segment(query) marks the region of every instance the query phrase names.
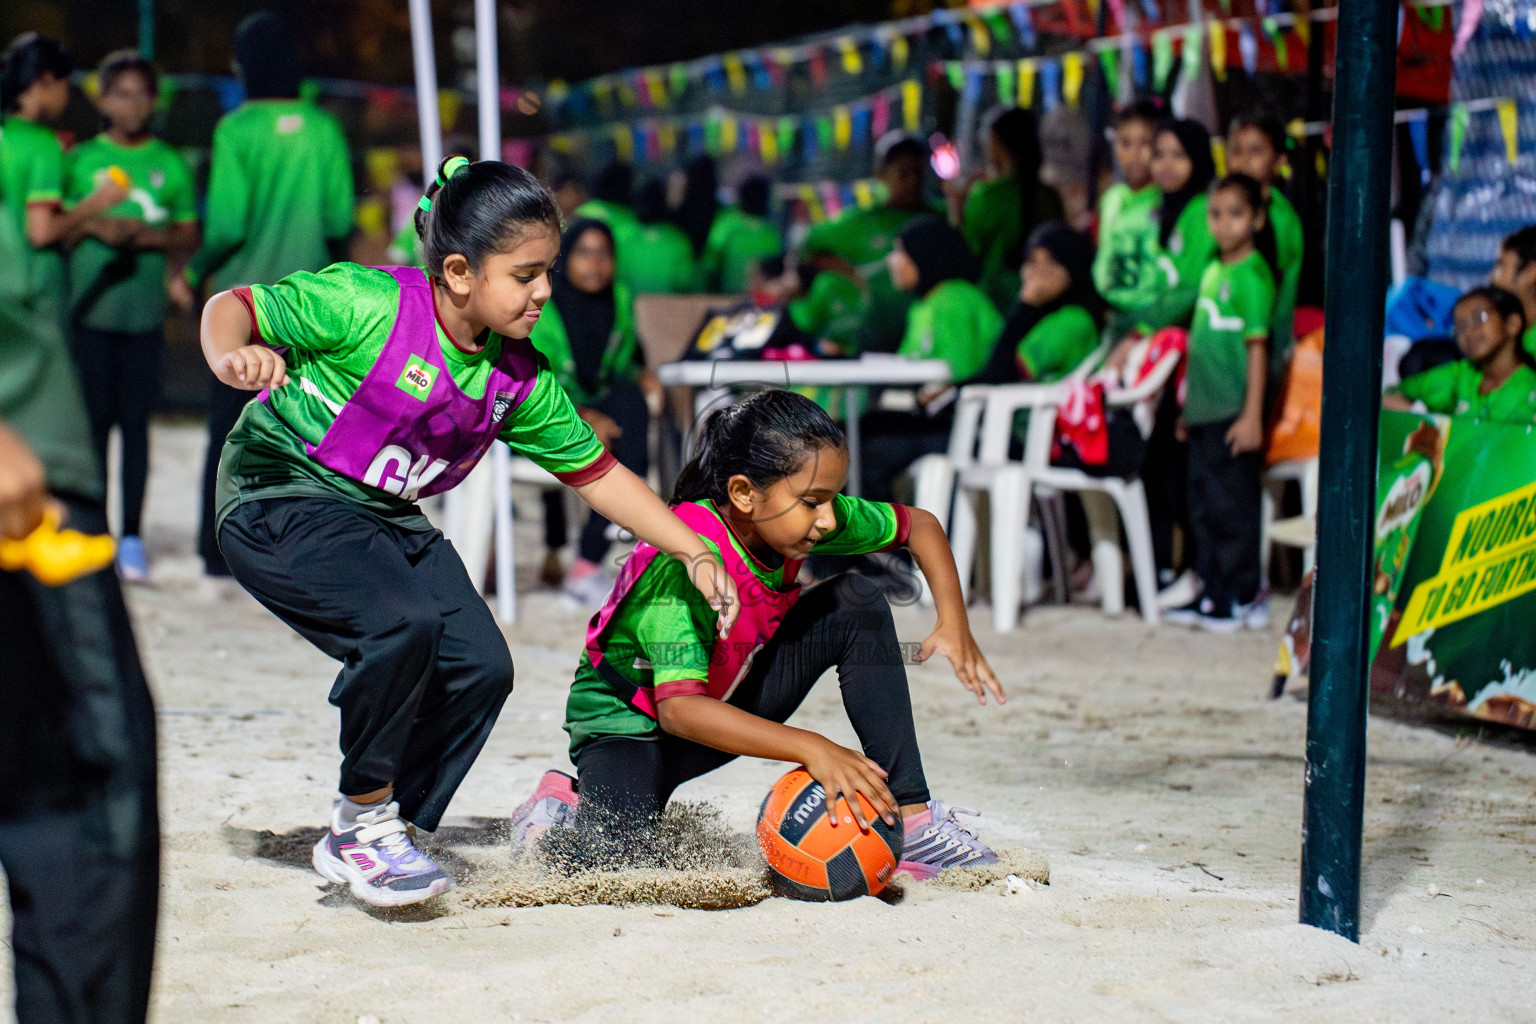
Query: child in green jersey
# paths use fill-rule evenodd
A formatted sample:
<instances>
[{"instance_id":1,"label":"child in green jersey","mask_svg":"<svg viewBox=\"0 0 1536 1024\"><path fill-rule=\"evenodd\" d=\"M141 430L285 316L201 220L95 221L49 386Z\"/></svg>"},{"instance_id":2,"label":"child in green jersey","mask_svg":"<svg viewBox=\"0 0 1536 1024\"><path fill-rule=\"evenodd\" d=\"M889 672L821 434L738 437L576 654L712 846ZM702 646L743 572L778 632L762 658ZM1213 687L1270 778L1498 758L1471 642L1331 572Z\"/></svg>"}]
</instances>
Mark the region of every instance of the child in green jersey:
<instances>
[{"instance_id":1,"label":"child in green jersey","mask_svg":"<svg viewBox=\"0 0 1536 1024\"><path fill-rule=\"evenodd\" d=\"M707 290L736 294L747 292L751 285L751 272L754 264L783 252L783 238L779 228L769 219L770 181L761 175L753 175L744 180L738 188L736 206L721 210L716 216L707 240L701 266L703 287Z\"/></svg>"},{"instance_id":2,"label":"child in green jersey","mask_svg":"<svg viewBox=\"0 0 1536 1024\"><path fill-rule=\"evenodd\" d=\"M1100 199L1098 215L1098 250L1094 267L1095 285L1110 307L1109 328L1113 337L1122 337L1135 327L1140 310L1154 302L1161 285L1156 270L1158 222L1156 216L1162 197L1151 175L1154 136L1161 118L1156 107L1146 100L1123 109L1115 119L1113 150L1120 181L1108 189Z\"/></svg>"},{"instance_id":3,"label":"child in green jersey","mask_svg":"<svg viewBox=\"0 0 1536 1024\"><path fill-rule=\"evenodd\" d=\"M1167 612L1167 619L1221 632L1266 624L1267 611L1258 603L1260 580L1260 497L1264 434L1263 409L1269 333L1275 295L1274 272L1254 243L1265 217L1263 194L1257 180L1236 173L1218 181L1208 196L1208 223L1220 254L1203 272L1188 342L1184 406L1180 427L1188 446L1188 507L1196 555L1196 570L1205 593L1186 606Z\"/></svg>"},{"instance_id":4,"label":"child in green jersey","mask_svg":"<svg viewBox=\"0 0 1536 1024\"><path fill-rule=\"evenodd\" d=\"M108 436L114 425L121 431L122 536L118 549L118 569L124 580L147 580L148 568L140 533L149 462L149 419L159 393L168 258L183 259L196 247L195 199L191 173L177 151L151 135L149 125L158 93L158 77L152 65L133 51L118 51L105 58L98 71L100 107L106 130L76 147L71 157L65 187L66 206L84 200L119 167L131 183L126 201L83 224L69 262L70 300L75 356L98 456L106 464Z\"/></svg>"},{"instance_id":5,"label":"child in green jersey","mask_svg":"<svg viewBox=\"0 0 1536 1024\"><path fill-rule=\"evenodd\" d=\"M730 583L716 581L708 548L633 473L619 465L577 414L548 364L528 341L551 291L549 275L559 250L558 213L553 199L530 174L509 164L452 157L441 167L417 217L429 270L340 265L214 296L204 311L201 342L209 365L228 386L262 392L233 429L220 462L218 539L234 576L266 607L343 665L330 697L341 710L344 759L330 827L313 850L316 871L373 905L396 906L425 900L452 886L446 874L411 845L406 821L431 831L478 754L512 685L512 667L504 639L452 547L426 520L414 500L458 484L497 440L510 444L573 488L594 508L659 547L689 559L705 601L720 609L722 629L738 610Z\"/></svg>"},{"instance_id":6,"label":"child in green jersey","mask_svg":"<svg viewBox=\"0 0 1536 1024\"><path fill-rule=\"evenodd\" d=\"M1527 354L1536 359L1536 225L1529 225L1503 239L1489 282L1506 290L1519 298L1522 303L1526 326L1522 339L1522 347Z\"/></svg>"},{"instance_id":7,"label":"child in green jersey","mask_svg":"<svg viewBox=\"0 0 1536 1024\"><path fill-rule=\"evenodd\" d=\"M1209 133L1200 123L1191 120L1165 121L1156 132L1152 165L1153 179L1162 196L1157 215L1157 266L1160 276L1160 293L1154 302L1141 310L1137 322L1137 334L1146 336L1164 327L1189 325L1202 273L1217 253L1217 246L1208 229L1206 212L1207 192L1216 174Z\"/></svg>"},{"instance_id":8,"label":"child in green jersey","mask_svg":"<svg viewBox=\"0 0 1536 1024\"><path fill-rule=\"evenodd\" d=\"M638 223L630 239L639 257L628 262L620 280L634 295L664 293L688 293L697 289L698 267L693 248L687 235L671 220L666 201L666 187L661 180L652 178L643 184L636 195L635 212Z\"/></svg>"},{"instance_id":9,"label":"child in green jersey","mask_svg":"<svg viewBox=\"0 0 1536 1024\"><path fill-rule=\"evenodd\" d=\"M571 859L644 864L656 857L651 830L676 788L741 756L803 764L832 801L862 793L888 826L903 826L902 868L923 879L946 869L995 863L996 855L954 816L957 809L931 798L917 743L905 670L889 605L876 586L859 576L843 575L801 591L795 577L810 554L847 554L908 548L932 585L938 620L914 660L944 654L961 682L981 703L1006 696L971 633L951 552L939 521L923 510L842 496L849 464L841 431L812 400L781 389L768 389L709 418L696 458L679 474L674 509L717 549L745 604L731 633L716 629L715 613L692 596L684 563L642 543L630 557L608 602L593 619L567 704L565 724L580 781L552 771L511 818L514 852L543 835L543 850ZM861 749L847 748L813 731L784 725L820 678L833 668ZM855 809L858 829L877 824Z\"/></svg>"},{"instance_id":10,"label":"child in green jersey","mask_svg":"<svg viewBox=\"0 0 1536 1024\"><path fill-rule=\"evenodd\" d=\"M1294 315L1305 247L1302 226L1295 208L1281 190L1275 187L1286 160L1286 131L1277 119L1246 114L1233 120L1227 134L1227 165L1229 172L1248 175L1260 183L1266 204L1265 223L1255 240L1259 249L1274 266L1277 278L1277 293L1271 327L1271 376L1276 384L1281 380L1294 345Z\"/></svg>"},{"instance_id":11,"label":"child in green jersey","mask_svg":"<svg viewBox=\"0 0 1536 1024\"><path fill-rule=\"evenodd\" d=\"M1473 289L1460 298L1453 309L1455 340L1464 358L1407 378L1383 396L1383 408L1410 411L1418 403L1430 412L1472 417L1493 422L1529 426L1536 422L1536 372L1531 355L1522 347L1521 338L1527 324L1521 299L1505 289L1491 285Z\"/></svg>"}]
</instances>

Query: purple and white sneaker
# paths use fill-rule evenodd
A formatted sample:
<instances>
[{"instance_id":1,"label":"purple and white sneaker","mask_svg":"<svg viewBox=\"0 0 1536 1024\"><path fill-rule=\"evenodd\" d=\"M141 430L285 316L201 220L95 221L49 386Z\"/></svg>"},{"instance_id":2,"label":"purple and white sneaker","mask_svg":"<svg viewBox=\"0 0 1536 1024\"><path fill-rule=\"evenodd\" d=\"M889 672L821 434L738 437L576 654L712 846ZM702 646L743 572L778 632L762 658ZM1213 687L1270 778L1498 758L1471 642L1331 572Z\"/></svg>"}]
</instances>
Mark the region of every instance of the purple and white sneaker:
<instances>
[{"instance_id":1,"label":"purple and white sneaker","mask_svg":"<svg viewBox=\"0 0 1536 1024\"><path fill-rule=\"evenodd\" d=\"M415 904L445 893L452 888L452 881L434 862L416 849L408 832L408 825L399 818L397 802L390 801L359 815L350 827L342 828L338 810L334 812L331 826L313 848L312 865L319 874L330 882L348 885L356 898L375 907L397 907Z\"/></svg>"},{"instance_id":2,"label":"purple and white sneaker","mask_svg":"<svg viewBox=\"0 0 1536 1024\"><path fill-rule=\"evenodd\" d=\"M905 818L904 848L898 870L909 872L916 880L927 880L947 869L976 867L998 863L998 856L980 840L974 828L958 821L957 814L976 816L978 812L968 808L947 805L937 800L929 800L926 812Z\"/></svg>"},{"instance_id":3,"label":"purple and white sneaker","mask_svg":"<svg viewBox=\"0 0 1536 1024\"><path fill-rule=\"evenodd\" d=\"M512 855L514 859L529 849L550 828L558 827L574 820L578 799L574 786L575 780L568 774L552 770L543 775L533 794L518 807L509 818Z\"/></svg>"}]
</instances>

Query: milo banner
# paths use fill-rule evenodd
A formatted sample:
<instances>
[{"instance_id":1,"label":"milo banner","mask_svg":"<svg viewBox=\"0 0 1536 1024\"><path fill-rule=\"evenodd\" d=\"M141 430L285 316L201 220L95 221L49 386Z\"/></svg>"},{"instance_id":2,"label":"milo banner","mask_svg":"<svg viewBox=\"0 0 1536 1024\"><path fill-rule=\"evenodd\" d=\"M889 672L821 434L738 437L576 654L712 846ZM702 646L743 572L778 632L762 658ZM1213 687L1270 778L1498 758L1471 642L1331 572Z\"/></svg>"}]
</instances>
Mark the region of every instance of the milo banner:
<instances>
[{"instance_id":1,"label":"milo banner","mask_svg":"<svg viewBox=\"0 0 1536 1024\"><path fill-rule=\"evenodd\" d=\"M1463 419L1383 412L1381 420L1374 568L1372 639L1375 653L1371 687L1404 699L1428 701L1490 721L1536 729L1536 485L1536 429ZM1310 578L1282 644L1276 688L1305 669L1310 651Z\"/></svg>"}]
</instances>

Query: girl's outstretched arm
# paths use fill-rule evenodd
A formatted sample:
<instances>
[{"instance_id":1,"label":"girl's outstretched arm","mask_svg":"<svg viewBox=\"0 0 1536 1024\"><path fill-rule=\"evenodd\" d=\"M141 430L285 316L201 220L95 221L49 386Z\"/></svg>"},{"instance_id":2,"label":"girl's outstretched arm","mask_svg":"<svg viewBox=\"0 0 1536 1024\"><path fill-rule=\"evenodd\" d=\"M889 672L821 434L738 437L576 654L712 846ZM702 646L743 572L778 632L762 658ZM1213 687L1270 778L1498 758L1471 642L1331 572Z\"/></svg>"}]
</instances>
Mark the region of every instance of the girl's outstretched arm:
<instances>
[{"instance_id":1,"label":"girl's outstretched arm","mask_svg":"<svg viewBox=\"0 0 1536 1024\"><path fill-rule=\"evenodd\" d=\"M664 731L674 736L733 754L804 764L810 775L823 785L829 804L841 796L847 799L855 792L863 794L887 823L893 825L900 820L900 810L886 783L887 772L859 751L846 748L814 732L776 723L711 697L695 694L665 698L658 703L658 722ZM870 825L856 799L847 800L862 830Z\"/></svg>"},{"instance_id":2,"label":"girl's outstretched arm","mask_svg":"<svg viewBox=\"0 0 1536 1024\"><path fill-rule=\"evenodd\" d=\"M265 346L251 344L252 335L250 314L244 304L229 290L214 296L204 307L201 324L201 344L207 363L220 381L237 389L258 391L288 383L285 360L279 353Z\"/></svg>"},{"instance_id":3,"label":"girl's outstretched arm","mask_svg":"<svg viewBox=\"0 0 1536 1024\"><path fill-rule=\"evenodd\" d=\"M1006 702L1006 694L976 643L970 629L958 573L945 532L933 514L918 508L909 508L911 526L907 546L925 577L933 594L937 611L937 620L933 631L925 640L916 658L919 663L925 661L937 652L950 660L958 678L985 705L987 691L1000 703Z\"/></svg>"},{"instance_id":4,"label":"girl's outstretched arm","mask_svg":"<svg viewBox=\"0 0 1536 1024\"><path fill-rule=\"evenodd\" d=\"M639 539L676 558L688 567L690 579L719 614L719 634L725 636L734 622L739 609L735 585L706 544L634 473L621 465L616 465L600 478L574 488L578 495L595 510Z\"/></svg>"}]
</instances>

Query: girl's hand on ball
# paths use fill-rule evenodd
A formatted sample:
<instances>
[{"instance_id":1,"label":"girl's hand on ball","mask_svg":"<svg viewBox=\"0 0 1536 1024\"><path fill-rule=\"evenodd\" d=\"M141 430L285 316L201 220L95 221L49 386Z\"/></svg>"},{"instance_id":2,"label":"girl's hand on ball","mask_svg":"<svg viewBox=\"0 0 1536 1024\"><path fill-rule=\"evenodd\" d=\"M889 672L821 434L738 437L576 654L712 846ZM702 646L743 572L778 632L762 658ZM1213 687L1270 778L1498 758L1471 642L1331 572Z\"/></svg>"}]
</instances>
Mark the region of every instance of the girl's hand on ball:
<instances>
[{"instance_id":1,"label":"girl's hand on ball","mask_svg":"<svg viewBox=\"0 0 1536 1024\"><path fill-rule=\"evenodd\" d=\"M966 688L975 694L980 704L987 704L986 695L989 691L999 704L1006 702L1006 695L966 625L958 624L952 627L941 622L924 641L915 659L919 663L925 662L936 653L942 654L950 660L957 677Z\"/></svg>"},{"instance_id":2,"label":"girl's hand on ball","mask_svg":"<svg viewBox=\"0 0 1536 1024\"><path fill-rule=\"evenodd\" d=\"M856 796L861 793L889 825L896 825L900 820L898 805L886 783L887 773L879 765L862 754L821 737L821 741L813 755L806 759L805 769L821 784L826 795L829 818L835 828L838 824L835 808L839 796L845 800L861 830L868 831L870 825Z\"/></svg>"},{"instance_id":3,"label":"girl's hand on ball","mask_svg":"<svg viewBox=\"0 0 1536 1024\"><path fill-rule=\"evenodd\" d=\"M272 349L258 345L247 345L229 352L219 359L215 367L216 376L224 383L237 389L259 391L264 389L281 387L289 382L283 357Z\"/></svg>"}]
</instances>

